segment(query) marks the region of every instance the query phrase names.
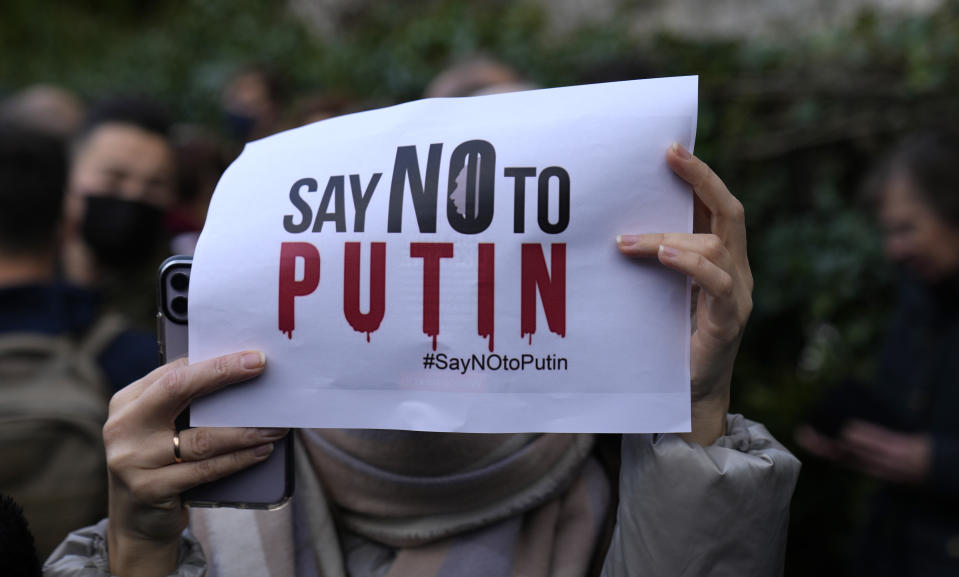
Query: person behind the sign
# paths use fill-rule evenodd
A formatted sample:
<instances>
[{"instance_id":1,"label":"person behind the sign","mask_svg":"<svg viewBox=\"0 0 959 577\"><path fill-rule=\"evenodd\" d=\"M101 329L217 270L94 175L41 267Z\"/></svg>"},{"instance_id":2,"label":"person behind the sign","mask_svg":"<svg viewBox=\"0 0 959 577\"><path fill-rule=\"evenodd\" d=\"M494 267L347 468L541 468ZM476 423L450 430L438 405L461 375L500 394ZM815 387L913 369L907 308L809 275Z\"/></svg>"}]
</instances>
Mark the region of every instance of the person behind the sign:
<instances>
[{"instance_id":1,"label":"person behind the sign","mask_svg":"<svg viewBox=\"0 0 959 577\"><path fill-rule=\"evenodd\" d=\"M847 465L883 482L883 488L876 497L857 563L857 575L935 576L959 575L959 421L956 417L959 402L959 274L959 136L948 131L918 133L905 140L875 172L868 187L877 204L887 258L901 267L899 305L881 354L876 380L868 385L848 385L839 389L815 411L810 423L798 429L797 440L809 452Z\"/></svg>"},{"instance_id":2,"label":"person behind the sign","mask_svg":"<svg viewBox=\"0 0 959 577\"><path fill-rule=\"evenodd\" d=\"M782 571L789 502L800 465L761 425L727 413L734 360L751 307L752 278L747 260L743 208L709 167L676 144L665 155L669 166L695 190L697 233L624 234L616 240L623 256L655 260L694 279L699 288L691 343L692 431L685 434L623 435L618 483L593 457L594 435L469 435L393 431L305 430L300 433L297 487L291 506L274 511L184 508L179 494L200 483L225 476L265 459L284 430L198 427L180 433L180 463L173 452L173 418L192 398L261 374L267 359L258 351L245 351L190 365L181 360L160 368L115 394L104 433L109 462L110 516L98 525L74 533L47 562L46 575L122 575L126 577L169 575L257 575L338 576L469 575L583 576L602 572L607 576L726 575L777 575Z\"/></svg>"}]
</instances>

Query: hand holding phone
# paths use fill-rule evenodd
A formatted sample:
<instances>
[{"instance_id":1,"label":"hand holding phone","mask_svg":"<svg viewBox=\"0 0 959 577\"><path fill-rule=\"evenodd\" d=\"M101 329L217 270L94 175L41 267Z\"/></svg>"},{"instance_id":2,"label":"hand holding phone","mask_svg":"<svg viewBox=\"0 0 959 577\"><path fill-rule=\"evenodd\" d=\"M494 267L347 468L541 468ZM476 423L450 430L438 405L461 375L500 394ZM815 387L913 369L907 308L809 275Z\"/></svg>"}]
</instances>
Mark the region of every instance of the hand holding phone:
<instances>
[{"instance_id":1,"label":"hand holding phone","mask_svg":"<svg viewBox=\"0 0 959 577\"><path fill-rule=\"evenodd\" d=\"M190 488L184 491L182 498L185 503L192 506L250 508L270 509L280 506L293 495L293 467L292 432L275 441L273 453L266 460L228 477ZM158 275L158 328L161 362L166 362L186 357L188 349L188 297L192 258L184 256L169 257L161 266ZM189 428L189 407L177 416L176 425L181 443L201 434ZM236 431L263 431L267 429L240 429ZM217 431L217 429L203 429L207 431Z\"/></svg>"},{"instance_id":2,"label":"hand holding phone","mask_svg":"<svg viewBox=\"0 0 959 577\"><path fill-rule=\"evenodd\" d=\"M183 407L197 397L211 393L226 386L256 377L265 369L264 357L258 351L246 351L189 365L184 358L164 365L116 393L110 403L110 413L103 430L109 477L109 518L108 541L111 575L134 575L144 568L165 574L174 572L181 530L188 524L188 513L182 506L181 494L268 460L278 440L288 433L285 429L209 428L180 431L180 461L175 457L173 420Z\"/></svg>"}]
</instances>

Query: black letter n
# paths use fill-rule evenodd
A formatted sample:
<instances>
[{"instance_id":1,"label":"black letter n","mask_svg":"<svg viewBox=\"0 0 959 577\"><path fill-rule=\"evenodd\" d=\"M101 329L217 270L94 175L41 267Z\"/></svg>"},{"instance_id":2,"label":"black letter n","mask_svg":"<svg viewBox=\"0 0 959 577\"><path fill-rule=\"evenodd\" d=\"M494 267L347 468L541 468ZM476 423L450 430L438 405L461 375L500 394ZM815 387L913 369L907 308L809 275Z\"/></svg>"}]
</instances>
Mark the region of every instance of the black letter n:
<instances>
[{"instance_id":1,"label":"black letter n","mask_svg":"<svg viewBox=\"0 0 959 577\"><path fill-rule=\"evenodd\" d=\"M402 224L403 196L406 182L408 182L420 233L436 233L437 196L440 159L443 145L440 143L430 144L427 163L425 187L422 180L415 146L403 146L398 148L395 161L390 194L388 222L388 233L401 232Z\"/></svg>"}]
</instances>

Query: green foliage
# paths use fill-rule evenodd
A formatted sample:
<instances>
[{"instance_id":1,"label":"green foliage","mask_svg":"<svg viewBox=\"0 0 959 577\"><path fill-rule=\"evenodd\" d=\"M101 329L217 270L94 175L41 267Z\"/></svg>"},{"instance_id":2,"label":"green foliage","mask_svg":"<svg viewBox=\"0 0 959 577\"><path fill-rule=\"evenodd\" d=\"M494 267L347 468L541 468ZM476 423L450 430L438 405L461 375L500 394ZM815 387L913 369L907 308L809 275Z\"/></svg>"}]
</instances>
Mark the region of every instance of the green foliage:
<instances>
[{"instance_id":1,"label":"green foliage","mask_svg":"<svg viewBox=\"0 0 959 577\"><path fill-rule=\"evenodd\" d=\"M502 59L545 86L641 77L698 74L702 86L697 149L747 206L751 263L756 280L755 308L736 370L734 409L764 421L787 445L807 406L844 378L868 379L890 301L891 272L883 259L869 211L857 193L864 171L903 133L924 126L959 123L959 1L948 1L931 16L896 18L866 12L848 27L785 43L700 40L667 35L633 38L626 17L562 33L549 31L545 15L532 4L499 0L478 1L364 2L327 37L315 36L277 0L156 0L138 3L106 0L67 5L46 0L6 0L0 27L0 92L40 80L64 84L91 98L107 92L135 90L153 94L170 104L181 118L216 125L218 92L229 72L248 62L268 62L282 72L297 91L332 90L381 104L417 98L428 81L450 61L480 52ZM814 462L802 480L794 505L792 574L836 574L837 560L848 553L848 540L838 535L861 514L861 491L850 477L838 480ZM806 540L817 554L804 556Z\"/></svg>"}]
</instances>

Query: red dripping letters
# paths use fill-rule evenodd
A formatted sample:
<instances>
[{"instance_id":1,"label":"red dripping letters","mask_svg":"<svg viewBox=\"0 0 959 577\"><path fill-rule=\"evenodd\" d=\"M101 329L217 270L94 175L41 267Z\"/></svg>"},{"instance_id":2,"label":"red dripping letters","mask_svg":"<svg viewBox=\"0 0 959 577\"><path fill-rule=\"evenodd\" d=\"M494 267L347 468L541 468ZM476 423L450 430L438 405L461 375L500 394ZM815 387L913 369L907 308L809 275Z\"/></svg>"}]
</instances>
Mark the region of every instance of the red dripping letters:
<instances>
[{"instance_id":1,"label":"red dripping letters","mask_svg":"<svg viewBox=\"0 0 959 577\"><path fill-rule=\"evenodd\" d=\"M369 336L378 329L383 319L385 310L385 276L386 262L385 251L386 245L382 242L371 242L369 311L365 313L360 312L360 256L361 242L347 242L345 246L344 265L344 316L355 331L367 333L367 342L371 341Z\"/></svg>"},{"instance_id":2,"label":"red dripping letters","mask_svg":"<svg viewBox=\"0 0 959 577\"><path fill-rule=\"evenodd\" d=\"M495 257L495 245L491 243L480 243L478 247L477 313L477 329L480 336L488 339L489 352L494 352L494 301L495 271L494 265Z\"/></svg>"},{"instance_id":3,"label":"red dripping letters","mask_svg":"<svg viewBox=\"0 0 959 577\"><path fill-rule=\"evenodd\" d=\"M520 280L521 302L520 332L523 337L530 340L536 331L537 293L550 331L562 337L566 335L566 244L560 243L550 245L550 263L548 269L541 244L522 244ZM380 328L386 309L386 242L370 243L369 280L369 305L367 313L361 312L361 242L346 242L344 248L344 276L343 311L345 319L355 331L365 333L369 342L370 335ZM309 296L318 288L320 281L320 252L313 244L287 241L281 245L279 280L279 330L291 338L295 325L295 298ZM414 243L410 244L410 257L423 259L422 330L431 340L435 351L440 328L440 281L441 259L454 258L454 243ZM487 339L490 352L494 351L495 273L495 244L481 242L478 246L477 277L477 331L480 337ZM297 278L297 260L303 261L303 278Z\"/></svg>"},{"instance_id":4,"label":"red dripping letters","mask_svg":"<svg viewBox=\"0 0 959 577\"><path fill-rule=\"evenodd\" d=\"M531 345L533 335L536 331L536 291L540 294L549 330L565 338L566 300L566 245L561 243L551 245L550 271L547 271L542 249L539 244L522 244L521 300L521 334L528 337Z\"/></svg>"},{"instance_id":5,"label":"red dripping letters","mask_svg":"<svg viewBox=\"0 0 959 577\"><path fill-rule=\"evenodd\" d=\"M440 258L453 258L453 243L410 243L410 256L416 258L423 258L423 309L422 322L423 332L432 338L432 345L434 351L437 347L437 337L439 333Z\"/></svg>"},{"instance_id":6,"label":"red dripping letters","mask_svg":"<svg viewBox=\"0 0 959 577\"><path fill-rule=\"evenodd\" d=\"M291 340L295 325L294 302L296 297L311 294L318 286L320 279L320 255L318 249L312 244L300 242L283 242L281 248L279 278L279 292L278 319L279 330ZM296 261L300 258L304 264L304 273L302 279L296 280Z\"/></svg>"}]
</instances>

